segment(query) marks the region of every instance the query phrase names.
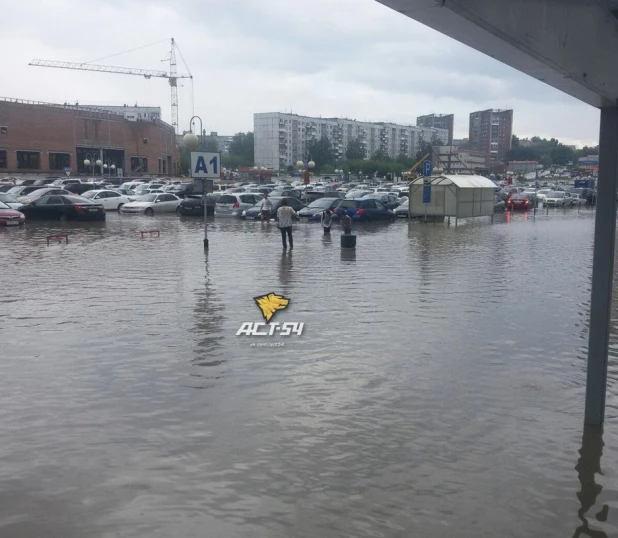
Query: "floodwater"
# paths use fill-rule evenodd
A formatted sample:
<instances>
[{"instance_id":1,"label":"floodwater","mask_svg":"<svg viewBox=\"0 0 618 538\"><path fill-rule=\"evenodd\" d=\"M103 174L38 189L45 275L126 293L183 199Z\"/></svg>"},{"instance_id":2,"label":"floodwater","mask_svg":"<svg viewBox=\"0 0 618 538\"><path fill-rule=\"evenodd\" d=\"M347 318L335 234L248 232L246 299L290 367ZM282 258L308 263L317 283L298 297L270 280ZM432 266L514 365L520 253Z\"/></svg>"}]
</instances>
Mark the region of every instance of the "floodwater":
<instances>
[{"instance_id":1,"label":"floodwater","mask_svg":"<svg viewBox=\"0 0 618 538\"><path fill-rule=\"evenodd\" d=\"M109 215L106 223L83 224L29 223L25 229L0 230L1 313L0 318L0 537L5 538L203 538L527 537L618 536L618 339L613 339L605 433L582 432L593 225L593 213L585 209L523 215L449 227L401 222L357 228L357 252L341 252L338 231L327 241L318 225L297 224L294 251L283 254L275 226L220 219L209 224L210 251L203 253L201 219ZM235 336L242 323L263 320L253 297L271 292L290 297L290 305L272 321L305 323L302 336ZM70 233L69 244L45 246L45 235L64 229ZM160 237L140 239L139 230L160 228Z\"/></svg>"}]
</instances>

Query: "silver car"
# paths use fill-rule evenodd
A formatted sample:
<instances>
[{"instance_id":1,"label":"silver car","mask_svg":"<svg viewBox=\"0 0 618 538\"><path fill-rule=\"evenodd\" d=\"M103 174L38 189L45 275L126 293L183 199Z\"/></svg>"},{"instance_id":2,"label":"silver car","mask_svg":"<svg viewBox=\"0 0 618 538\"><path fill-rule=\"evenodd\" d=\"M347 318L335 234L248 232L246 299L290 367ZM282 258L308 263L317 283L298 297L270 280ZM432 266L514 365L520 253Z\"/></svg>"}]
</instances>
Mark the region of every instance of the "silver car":
<instances>
[{"instance_id":1,"label":"silver car","mask_svg":"<svg viewBox=\"0 0 618 538\"><path fill-rule=\"evenodd\" d=\"M256 193L239 193L229 194L228 193L220 195L215 205L215 217L241 217L243 212L256 204L263 199L263 195Z\"/></svg>"},{"instance_id":2,"label":"silver car","mask_svg":"<svg viewBox=\"0 0 618 538\"><path fill-rule=\"evenodd\" d=\"M179 212L179 208L181 199L172 194L166 193L148 194L141 197L137 200L123 205L120 209L120 213L143 213L148 216L152 216L156 213L170 213Z\"/></svg>"}]
</instances>

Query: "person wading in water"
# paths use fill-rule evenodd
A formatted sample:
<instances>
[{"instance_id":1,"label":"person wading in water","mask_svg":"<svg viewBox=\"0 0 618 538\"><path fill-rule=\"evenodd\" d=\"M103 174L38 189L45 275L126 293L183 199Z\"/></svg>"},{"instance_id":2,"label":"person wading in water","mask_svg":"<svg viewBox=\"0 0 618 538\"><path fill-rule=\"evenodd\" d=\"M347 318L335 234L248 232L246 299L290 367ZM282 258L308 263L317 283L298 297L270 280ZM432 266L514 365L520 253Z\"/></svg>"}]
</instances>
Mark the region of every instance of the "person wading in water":
<instances>
[{"instance_id":1,"label":"person wading in water","mask_svg":"<svg viewBox=\"0 0 618 538\"><path fill-rule=\"evenodd\" d=\"M283 248L287 250L286 234L289 241L290 249L291 251L293 248L292 225L292 218L298 218L298 214L289 206L286 198L282 198L281 205L277 211L278 225L281 233Z\"/></svg>"},{"instance_id":2,"label":"person wading in water","mask_svg":"<svg viewBox=\"0 0 618 538\"><path fill-rule=\"evenodd\" d=\"M264 222L264 221L269 222L271 217L271 214L273 207L272 201L269 198L267 193L264 194L264 199L262 203L261 212L261 221Z\"/></svg>"},{"instance_id":3,"label":"person wading in water","mask_svg":"<svg viewBox=\"0 0 618 538\"><path fill-rule=\"evenodd\" d=\"M324 235L326 235L330 234L330 232L332 221L332 214L330 210L331 209L327 209L323 212L322 212L320 221L322 226L324 230Z\"/></svg>"}]
</instances>

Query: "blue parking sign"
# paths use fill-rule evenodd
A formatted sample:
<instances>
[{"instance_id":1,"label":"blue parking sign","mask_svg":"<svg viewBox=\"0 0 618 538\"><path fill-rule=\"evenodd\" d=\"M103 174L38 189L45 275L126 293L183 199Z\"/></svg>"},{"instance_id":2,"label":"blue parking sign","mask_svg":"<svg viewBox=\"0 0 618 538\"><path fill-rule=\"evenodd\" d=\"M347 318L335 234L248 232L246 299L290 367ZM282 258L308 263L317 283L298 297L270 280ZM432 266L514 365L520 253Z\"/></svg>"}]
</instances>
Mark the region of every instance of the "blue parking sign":
<instances>
[{"instance_id":1,"label":"blue parking sign","mask_svg":"<svg viewBox=\"0 0 618 538\"><path fill-rule=\"evenodd\" d=\"M426 176L431 176L432 174L432 162L429 160L427 160L423 162L423 175Z\"/></svg>"},{"instance_id":2,"label":"blue parking sign","mask_svg":"<svg viewBox=\"0 0 618 538\"><path fill-rule=\"evenodd\" d=\"M431 201L431 185L423 185L423 203L428 205Z\"/></svg>"}]
</instances>

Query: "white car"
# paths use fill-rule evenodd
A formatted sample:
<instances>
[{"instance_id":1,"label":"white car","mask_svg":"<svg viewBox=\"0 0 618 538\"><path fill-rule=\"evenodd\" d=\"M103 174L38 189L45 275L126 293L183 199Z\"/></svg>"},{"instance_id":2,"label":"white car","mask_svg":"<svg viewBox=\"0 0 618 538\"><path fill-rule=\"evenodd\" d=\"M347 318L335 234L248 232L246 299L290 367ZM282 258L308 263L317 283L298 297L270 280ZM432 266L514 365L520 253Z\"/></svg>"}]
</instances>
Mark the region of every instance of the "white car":
<instances>
[{"instance_id":1,"label":"white car","mask_svg":"<svg viewBox=\"0 0 618 538\"><path fill-rule=\"evenodd\" d=\"M572 205L576 206L580 205L584 205L586 203L586 199L582 197L579 193L572 193L571 195L572 201Z\"/></svg>"},{"instance_id":2,"label":"white car","mask_svg":"<svg viewBox=\"0 0 618 538\"><path fill-rule=\"evenodd\" d=\"M573 205L572 200L571 194L563 191L551 191L545 199L544 204L549 207L564 207Z\"/></svg>"},{"instance_id":3,"label":"white car","mask_svg":"<svg viewBox=\"0 0 618 538\"><path fill-rule=\"evenodd\" d=\"M263 199L261 194L254 193L252 194L235 193L233 194L222 194L217 200L215 207L215 217L241 217L243 212L244 211L250 208Z\"/></svg>"},{"instance_id":4,"label":"white car","mask_svg":"<svg viewBox=\"0 0 618 538\"><path fill-rule=\"evenodd\" d=\"M539 201L544 202L547 196L551 191L552 193L551 189L540 189L537 193L537 197Z\"/></svg>"},{"instance_id":5,"label":"white car","mask_svg":"<svg viewBox=\"0 0 618 538\"><path fill-rule=\"evenodd\" d=\"M126 204L135 201L137 197L133 197L127 196L112 190L90 190L82 194L83 197L94 201L103 205L105 210L115 210L119 211Z\"/></svg>"},{"instance_id":6,"label":"white car","mask_svg":"<svg viewBox=\"0 0 618 538\"><path fill-rule=\"evenodd\" d=\"M181 199L172 194L166 193L148 194L143 196L137 200L123 205L120 209L120 213L143 213L148 216L152 216L156 213L170 213L179 212Z\"/></svg>"}]
</instances>

